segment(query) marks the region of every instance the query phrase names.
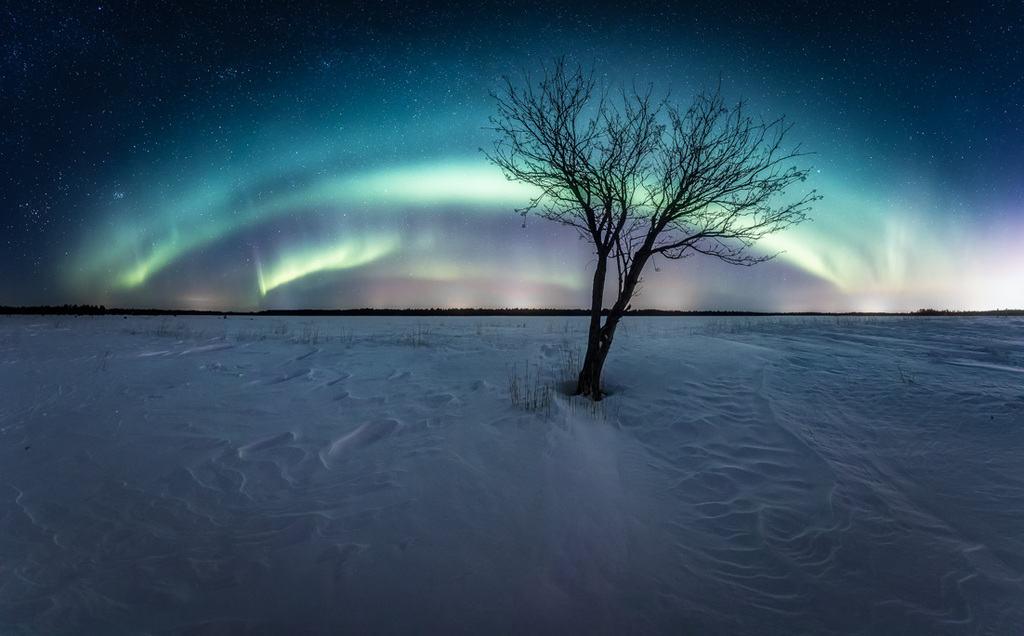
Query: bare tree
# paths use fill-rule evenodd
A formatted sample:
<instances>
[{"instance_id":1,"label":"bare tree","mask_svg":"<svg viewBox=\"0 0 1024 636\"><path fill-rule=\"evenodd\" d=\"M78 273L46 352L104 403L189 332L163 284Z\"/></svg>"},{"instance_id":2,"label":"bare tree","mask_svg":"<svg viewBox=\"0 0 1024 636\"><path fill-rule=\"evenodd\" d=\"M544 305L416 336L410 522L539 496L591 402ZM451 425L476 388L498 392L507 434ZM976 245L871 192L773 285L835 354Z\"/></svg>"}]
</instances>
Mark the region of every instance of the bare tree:
<instances>
[{"instance_id":1,"label":"bare tree","mask_svg":"<svg viewBox=\"0 0 1024 636\"><path fill-rule=\"evenodd\" d=\"M783 118L766 121L749 116L743 103L727 106L719 89L698 93L685 111L667 100L652 99L652 90L623 89L613 93L597 86L593 75L558 59L535 84L527 75L520 85L507 78L501 90L493 94L497 111L490 121L497 138L487 156L508 178L535 186L539 193L521 213L533 213L575 228L594 248L596 261L593 278L587 350L575 391L600 401L602 370L617 327L638 289L645 266L658 256L674 260L701 253L738 265L751 265L771 259L774 255L749 250L760 238L804 221L812 203L820 197L813 191L781 203L778 196L794 183L804 181L809 171L794 164L804 155L799 146L783 147L791 125ZM615 296L606 303L610 265L614 267Z\"/></svg>"}]
</instances>

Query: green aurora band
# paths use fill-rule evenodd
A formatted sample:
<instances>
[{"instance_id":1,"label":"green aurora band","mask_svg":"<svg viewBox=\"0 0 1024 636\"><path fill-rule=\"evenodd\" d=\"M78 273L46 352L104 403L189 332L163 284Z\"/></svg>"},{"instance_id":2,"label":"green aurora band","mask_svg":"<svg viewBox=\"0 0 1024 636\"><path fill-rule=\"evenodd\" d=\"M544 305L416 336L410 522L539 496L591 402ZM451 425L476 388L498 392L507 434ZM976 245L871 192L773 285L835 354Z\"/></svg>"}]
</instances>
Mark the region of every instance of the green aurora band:
<instances>
[{"instance_id":1,"label":"green aurora band","mask_svg":"<svg viewBox=\"0 0 1024 636\"><path fill-rule=\"evenodd\" d=\"M112 216L106 231L89 232L91 242L75 255L70 285L100 295L144 289L153 277L199 250L264 224L325 215L337 225L308 241L289 240L253 265L253 284L259 298L318 273L359 268L402 253L408 263L393 276L452 282L486 271L527 281L541 279L570 291L584 288L583 262L572 271L533 267L529 254L497 270L482 261L453 264L426 237L407 235L402 226L412 217L463 212L473 215L510 216L536 194L531 188L509 181L482 159L449 158L432 162L332 175L320 174L287 187L262 187L257 179L205 184L150 210ZM989 245L956 239L973 234L955 223L925 223L937 205L926 189L915 196L882 193L866 196L861 189L817 176L813 184L828 197L816 208L812 222L764 240L763 250L778 253L780 260L825 282L851 301L848 308L859 310L907 309L898 302L965 302L973 306L999 306L1014 302L1024 305L1024 292L1015 275L1024 269L1024 255L999 259ZM967 282L969 293L957 295L952 281ZM1019 227L1002 233L1009 250ZM125 216L144 219L135 223L118 221ZM410 256L417 241L423 254Z\"/></svg>"},{"instance_id":2,"label":"green aurora band","mask_svg":"<svg viewBox=\"0 0 1024 636\"><path fill-rule=\"evenodd\" d=\"M317 180L300 189L281 193L255 193L249 202L238 204L228 188L208 188L162 207L150 222L141 226L113 224L115 231L99 237L79 254L74 283L109 284L116 289L130 289L143 286L151 277L193 251L241 230L285 214L329 207L344 215L350 210L396 207L473 206L477 209L499 210L518 205L536 194L532 188L511 182L485 164L451 162L434 165L403 167ZM353 267L371 262L396 249L396 238L374 239L374 246L354 250L352 240L339 238L340 243L328 248L301 247L283 255L270 271L261 271L261 294L304 276L325 270Z\"/></svg>"}]
</instances>

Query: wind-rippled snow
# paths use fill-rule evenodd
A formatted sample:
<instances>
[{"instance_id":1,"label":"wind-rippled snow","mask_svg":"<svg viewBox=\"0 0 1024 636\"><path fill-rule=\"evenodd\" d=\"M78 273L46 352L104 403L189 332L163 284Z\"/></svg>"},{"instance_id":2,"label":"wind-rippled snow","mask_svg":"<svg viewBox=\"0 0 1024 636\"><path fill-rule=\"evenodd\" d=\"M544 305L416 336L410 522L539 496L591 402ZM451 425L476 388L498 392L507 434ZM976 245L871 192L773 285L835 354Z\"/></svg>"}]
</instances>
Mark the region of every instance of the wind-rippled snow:
<instances>
[{"instance_id":1,"label":"wind-rippled snow","mask_svg":"<svg viewBox=\"0 0 1024 636\"><path fill-rule=\"evenodd\" d=\"M530 413L509 400L509 379L537 388L564 382L571 352L583 341L583 318L411 318L17 317L0 321L0 634L651 633L738 634L1023 634L1024 615L1024 320L1013 318L626 318L607 365L608 398L598 406L555 392L550 405Z\"/></svg>"}]
</instances>

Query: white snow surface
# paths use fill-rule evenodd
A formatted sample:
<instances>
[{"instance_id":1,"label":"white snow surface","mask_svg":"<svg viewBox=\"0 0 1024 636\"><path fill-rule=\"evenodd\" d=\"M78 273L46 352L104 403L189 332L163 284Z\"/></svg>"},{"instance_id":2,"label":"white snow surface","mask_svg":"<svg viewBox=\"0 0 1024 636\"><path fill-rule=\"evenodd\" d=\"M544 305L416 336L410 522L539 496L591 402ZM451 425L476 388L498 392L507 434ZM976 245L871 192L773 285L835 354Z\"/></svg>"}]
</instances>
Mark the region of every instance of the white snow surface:
<instances>
[{"instance_id":1,"label":"white snow surface","mask_svg":"<svg viewBox=\"0 0 1024 636\"><path fill-rule=\"evenodd\" d=\"M626 318L606 367L609 395L599 406L565 395L566 361L584 342L585 318L424 318L0 317L0 634L683 633L687 634L1024 634L1024 320L1013 318ZM550 405L531 410L509 399L512 377L522 392L555 386Z\"/></svg>"}]
</instances>

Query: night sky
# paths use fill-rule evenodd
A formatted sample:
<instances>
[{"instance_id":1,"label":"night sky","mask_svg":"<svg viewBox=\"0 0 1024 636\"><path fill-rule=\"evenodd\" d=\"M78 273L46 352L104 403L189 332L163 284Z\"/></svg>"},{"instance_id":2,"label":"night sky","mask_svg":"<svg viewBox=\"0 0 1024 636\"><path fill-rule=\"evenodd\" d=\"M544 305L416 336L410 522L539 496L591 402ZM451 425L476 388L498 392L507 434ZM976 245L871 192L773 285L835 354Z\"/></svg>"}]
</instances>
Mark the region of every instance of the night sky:
<instances>
[{"instance_id":1,"label":"night sky","mask_svg":"<svg viewBox=\"0 0 1024 636\"><path fill-rule=\"evenodd\" d=\"M0 15L0 304L91 303L119 306L230 309L329 307L578 307L587 305L591 254L571 230L537 218L517 217L531 190L506 180L481 154L494 136L486 127L499 79L565 55L596 69L603 82L647 84L685 104L696 89L721 83L728 99L746 98L755 112L793 119L792 138L815 152L809 184L823 195L808 223L769 240L762 249L785 252L775 261L753 268L733 267L702 258L660 263L646 275L636 307L773 310L911 310L923 307L981 309L1024 307L1024 3L1014 2L829 3L708 2L704 7L630 1L625 9L596 9L593 3L422 4L416 2L199 4L10 2Z\"/></svg>"}]
</instances>

